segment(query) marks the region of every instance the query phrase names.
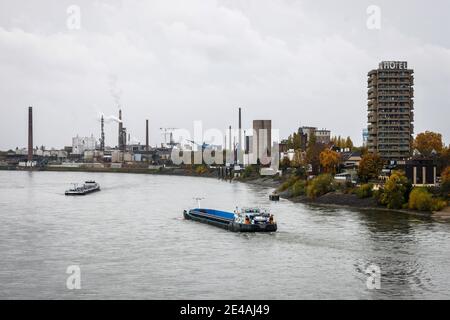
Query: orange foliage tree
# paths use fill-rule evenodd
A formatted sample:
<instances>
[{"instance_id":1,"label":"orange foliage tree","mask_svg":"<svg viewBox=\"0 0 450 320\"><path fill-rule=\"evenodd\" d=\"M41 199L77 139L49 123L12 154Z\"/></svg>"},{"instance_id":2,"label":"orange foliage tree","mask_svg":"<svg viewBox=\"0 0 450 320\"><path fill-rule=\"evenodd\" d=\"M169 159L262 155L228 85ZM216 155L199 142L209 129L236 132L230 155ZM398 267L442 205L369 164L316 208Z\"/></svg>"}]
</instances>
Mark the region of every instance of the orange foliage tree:
<instances>
[{"instance_id":1,"label":"orange foliage tree","mask_svg":"<svg viewBox=\"0 0 450 320\"><path fill-rule=\"evenodd\" d=\"M320 164L322 168L323 168L325 173L332 173L332 174L336 173L337 166L339 165L340 161L340 157L339 153L329 149L325 149L325 150L321 152L319 157L320 159Z\"/></svg>"},{"instance_id":2,"label":"orange foliage tree","mask_svg":"<svg viewBox=\"0 0 450 320\"><path fill-rule=\"evenodd\" d=\"M426 156L430 156L433 150L440 154L443 148L442 136L441 134L429 131L422 132L424 133L419 133L416 137L414 141L413 147L419 151L422 155Z\"/></svg>"}]
</instances>

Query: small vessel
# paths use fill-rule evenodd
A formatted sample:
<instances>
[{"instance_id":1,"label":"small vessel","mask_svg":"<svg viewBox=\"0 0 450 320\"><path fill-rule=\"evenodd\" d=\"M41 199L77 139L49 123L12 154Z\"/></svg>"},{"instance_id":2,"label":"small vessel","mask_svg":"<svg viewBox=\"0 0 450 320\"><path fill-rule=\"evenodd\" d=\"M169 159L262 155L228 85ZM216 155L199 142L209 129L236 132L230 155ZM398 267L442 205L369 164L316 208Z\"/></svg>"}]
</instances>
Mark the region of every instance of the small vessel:
<instances>
[{"instance_id":1,"label":"small vessel","mask_svg":"<svg viewBox=\"0 0 450 320\"><path fill-rule=\"evenodd\" d=\"M183 214L185 219L192 220L209 224L228 230L236 232L275 232L277 229L277 223L275 222L273 214L263 208L255 207L245 207L240 209L238 208L232 212L222 211L213 209L201 208L200 203L199 203L197 208L184 210Z\"/></svg>"},{"instance_id":2,"label":"small vessel","mask_svg":"<svg viewBox=\"0 0 450 320\"><path fill-rule=\"evenodd\" d=\"M97 182L93 181L85 181L82 185L74 184L72 188L68 190L65 191L65 195L85 195L96 191L100 191L100 186Z\"/></svg>"},{"instance_id":3,"label":"small vessel","mask_svg":"<svg viewBox=\"0 0 450 320\"><path fill-rule=\"evenodd\" d=\"M274 201L279 201L280 197L279 194L275 193L273 193L269 195L269 200Z\"/></svg>"}]
</instances>

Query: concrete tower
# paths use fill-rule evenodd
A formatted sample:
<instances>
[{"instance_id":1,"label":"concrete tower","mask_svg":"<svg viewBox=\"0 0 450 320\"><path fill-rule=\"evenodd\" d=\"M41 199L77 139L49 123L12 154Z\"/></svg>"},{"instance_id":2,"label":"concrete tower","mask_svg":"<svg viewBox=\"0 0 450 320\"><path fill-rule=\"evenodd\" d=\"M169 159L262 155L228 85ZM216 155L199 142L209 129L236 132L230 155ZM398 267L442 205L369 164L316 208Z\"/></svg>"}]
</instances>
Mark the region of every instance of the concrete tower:
<instances>
[{"instance_id":1,"label":"concrete tower","mask_svg":"<svg viewBox=\"0 0 450 320\"><path fill-rule=\"evenodd\" d=\"M104 118L102 114L101 119L101 131L100 146L100 150L103 151L105 150L105 142L104 125Z\"/></svg>"},{"instance_id":2,"label":"concrete tower","mask_svg":"<svg viewBox=\"0 0 450 320\"><path fill-rule=\"evenodd\" d=\"M32 106L30 106L28 110L28 161L32 161L33 159L33 117Z\"/></svg>"}]
</instances>

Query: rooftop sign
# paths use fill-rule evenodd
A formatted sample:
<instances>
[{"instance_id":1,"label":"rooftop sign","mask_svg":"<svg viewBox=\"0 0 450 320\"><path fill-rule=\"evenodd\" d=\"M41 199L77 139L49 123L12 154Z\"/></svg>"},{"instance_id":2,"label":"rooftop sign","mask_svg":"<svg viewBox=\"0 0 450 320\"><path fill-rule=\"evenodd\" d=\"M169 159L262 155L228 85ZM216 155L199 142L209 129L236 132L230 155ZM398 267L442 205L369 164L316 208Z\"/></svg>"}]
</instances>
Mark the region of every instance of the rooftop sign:
<instances>
[{"instance_id":1,"label":"rooftop sign","mask_svg":"<svg viewBox=\"0 0 450 320\"><path fill-rule=\"evenodd\" d=\"M397 69L406 70L407 68L407 62L405 61L382 61L379 65L379 69Z\"/></svg>"}]
</instances>

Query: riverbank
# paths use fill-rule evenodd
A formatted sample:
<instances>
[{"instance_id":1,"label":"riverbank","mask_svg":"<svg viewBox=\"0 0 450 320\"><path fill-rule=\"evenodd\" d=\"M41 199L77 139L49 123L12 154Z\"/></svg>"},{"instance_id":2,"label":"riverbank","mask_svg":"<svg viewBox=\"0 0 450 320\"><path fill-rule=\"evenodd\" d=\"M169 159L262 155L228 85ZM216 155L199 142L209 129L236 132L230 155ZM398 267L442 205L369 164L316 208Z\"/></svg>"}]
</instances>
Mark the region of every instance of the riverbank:
<instances>
[{"instance_id":1,"label":"riverbank","mask_svg":"<svg viewBox=\"0 0 450 320\"><path fill-rule=\"evenodd\" d=\"M43 171L66 172L84 172L117 173L147 174L169 175L184 176L213 177L217 179L217 174L213 171L198 172L193 168L189 168L163 167L159 168L129 167L116 168L98 167L51 167L46 167L27 168L11 167L0 167L0 170L25 171Z\"/></svg>"},{"instance_id":2,"label":"riverbank","mask_svg":"<svg viewBox=\"0 0 450 320\"><path fill-rule=\"evenodd\" d=\"M349 194L337 191L327 193L314 199L309 198L304 195L292 197L288 191L278 193L280 197L295 203L301 203L316 206L340 208L347 208L361 210L372 210L405 214L423 217L446 219L450 219L450 207L448 206L442 210L437 212L428 212L405 209L389 209L384 206L378 204L375 199L371 197L365 198L360 198L354 194ZM240 179L236 179L241 182L259 185L277 189L284 181L278 177L252 177L254 178Z\"/></svg>"},{"instance_id":3,"label":"riverbank","mask_svg":"<svg viewBox=\"0 0 450 320\"><path fill-rule=\"evenodd\" d=\"M450 206L447 206L447 207L440 211L433 214L433 218L434 217L442 219L449 219L450 221Z\"/></svg>"}]
</instances>

